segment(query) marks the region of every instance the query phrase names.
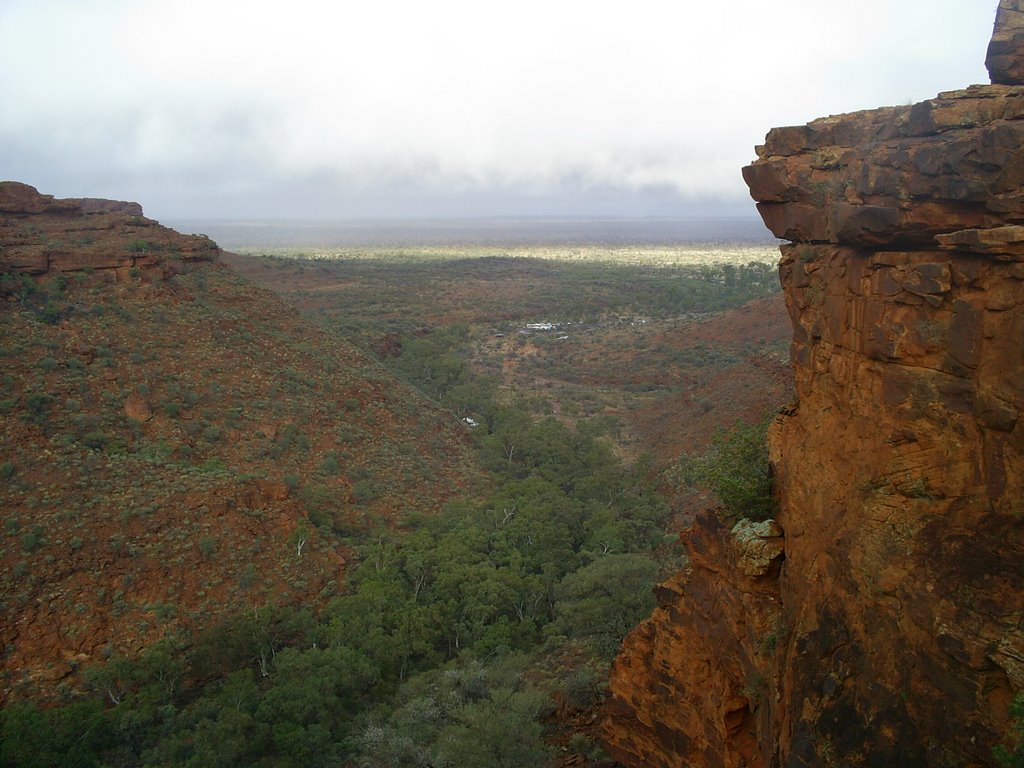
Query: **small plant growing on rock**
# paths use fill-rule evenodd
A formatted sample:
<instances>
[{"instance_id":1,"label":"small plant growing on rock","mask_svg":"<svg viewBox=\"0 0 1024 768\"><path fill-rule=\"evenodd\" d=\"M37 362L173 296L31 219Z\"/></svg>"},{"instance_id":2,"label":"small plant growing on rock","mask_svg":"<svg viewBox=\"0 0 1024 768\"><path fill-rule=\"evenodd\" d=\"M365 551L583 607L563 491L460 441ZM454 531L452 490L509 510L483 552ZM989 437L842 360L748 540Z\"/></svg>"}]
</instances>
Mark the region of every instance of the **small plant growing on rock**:
<instances>
[{"instance_id":1,"label":"small plant growing on rock","mask_svg":"<svg viewBox=\"0 0 1024 768\"><path fill-rule=\"evenodd\" d=\"M993 753L997 763L1005 768L1024 768L1024 692L1015 697L1010 707L1010 713L1014 720L1012 731L1014 735L1014 745L1012 751L1001 745L994 748Z\"/></svg>"},{"instance_id":2,"label":"small plant growing on rock","mask_svg":"<svg viewBox=\"0 0 1024 768\"><path fill-rule=\"evenodd\" d=\"M771 493L771 480L767 444L767 430L771 419L767 418L756 424L739 423L728 433L721 432L715 437L712 451L701 457L688 459L683 469L683 477L688 483L703 486L715 492L724 507L724 517L731 522L744 517L759 522L773 517L775 508Z\"/></svg>"}]
</instances>

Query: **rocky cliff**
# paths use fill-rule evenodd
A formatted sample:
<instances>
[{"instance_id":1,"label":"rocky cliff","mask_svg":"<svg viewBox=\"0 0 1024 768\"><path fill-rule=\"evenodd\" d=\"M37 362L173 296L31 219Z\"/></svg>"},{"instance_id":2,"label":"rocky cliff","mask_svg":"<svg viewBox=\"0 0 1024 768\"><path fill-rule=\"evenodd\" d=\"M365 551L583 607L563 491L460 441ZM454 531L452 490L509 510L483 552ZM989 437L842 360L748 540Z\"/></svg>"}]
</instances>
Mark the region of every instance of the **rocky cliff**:
<instances>
[{"instance_id":1,"label":"rocky cliff","mask_svg":"<svg viewBox=\"0 0 1024 768\"><path fill-rule=\"evenodd\" d=\"M184 263L213 260L220 253L217 245L206 237L180 234L145 217L138 203L89 198L79 199L59 199L39 193L34 187L19 182L3 181L0 185L0 271L36 275L51 273L89 271L107 280L126 282L132 269L166 277L182 270Z\"/></svg>"},{"instance_id":2,"label":"rocky cliff","mask_svg":"<svg viewBox=\"0 0 1024 768\"><path fill-rule=\"evenodd\" d=\"M987 63L994 84L947 93L920 104L825 118L801 127L773 129L744 175L767 227L784 240L780 273L794 329L792 352L798 403L776 419L769 437L779 505L778 532L728 529L708 518L685 536L691 568L659 589L660 608L626 640L613 669L607 743L614 757L631 766L991 765L993 747L1011 737L1010 701L1024 689L1024 278L1024 3L1002 0Z\"/></svg>"}]
</instances>

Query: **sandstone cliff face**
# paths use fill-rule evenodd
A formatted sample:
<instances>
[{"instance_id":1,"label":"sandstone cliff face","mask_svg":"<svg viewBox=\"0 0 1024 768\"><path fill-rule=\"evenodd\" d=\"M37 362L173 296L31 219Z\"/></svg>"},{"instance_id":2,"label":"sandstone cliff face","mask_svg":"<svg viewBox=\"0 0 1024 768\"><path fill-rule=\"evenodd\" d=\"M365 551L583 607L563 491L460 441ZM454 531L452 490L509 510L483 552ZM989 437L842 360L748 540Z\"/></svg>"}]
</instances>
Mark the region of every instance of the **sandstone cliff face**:
<instances>
[{"instance_id":1,"label":"sandstone cliff face","mask_svg":"<svg viewBox=\"0 0 1024 768\"><path fill-rule=\"evenodd\" d=\"M629 636L613 668L611 698L605 732L609 750L618 760L630 766L733 765L762 766L760 735L771 731L770 707L757 707L772 676L772 655L782 622L778 576L782 560L782 541L777 528L752 537L735 536L714 517L704 516L685 535L692 566L656 589L659 608Z\"/></svg>"},{"instance_id":2,"label":"sandstone cliff face","mask_svg":"<svg viewBox=\"0 0 1024 768\"><path fill-rule=\"evenodd\" d=\"M103 279L123 282L128 280L132 269L163 277L179 272L187 262L213 260L220 253L214 242L202 236L182 235L145 217L138 203L87 198L81 199L56 199L52 196L40 194L34 187L18 182L0 181L0 271L34 275L89 270Z\"/></svg>"},{"instance_id":3,"label":"sandstone cliff face","mask_svg":"<svg viewBox=\"0 0 1024 768\"><path fill-rule=\"evenodd\" d=\"M784 240L780 272L794 329L792 352L798 404L776 420L769 439L784 538L784 565L758 576L743 575L736 536L707 521L687 536L692 572L663 588L662 607L628 638L613 670L611 714L606 730L610 751L626 765L789 766L848 765L991 765L992 747L1010 735L1008 704L1024 687L1024 280L1024 93L1020 74L1021 2L1002 0L988 61L996 84L947 93L921 104L827 118L799 128L774 129L744 174L767 226Z\"/></svg>"}]
</instances>

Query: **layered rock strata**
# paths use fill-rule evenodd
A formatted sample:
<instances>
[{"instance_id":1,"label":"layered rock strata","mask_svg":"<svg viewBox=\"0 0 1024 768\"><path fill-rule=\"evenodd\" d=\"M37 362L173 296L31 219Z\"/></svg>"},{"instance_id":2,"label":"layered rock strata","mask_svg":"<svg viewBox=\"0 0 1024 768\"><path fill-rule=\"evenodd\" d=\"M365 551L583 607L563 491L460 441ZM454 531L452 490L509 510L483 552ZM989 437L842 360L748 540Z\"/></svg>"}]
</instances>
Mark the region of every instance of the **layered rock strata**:
<instances>
[{"instance_id":1,"label":"layered rock strata","mask_svg":"<svg viewBox=\"0 0 1024 768\"><path fill-rule=\"evenodd\" d=\"M1024 81L1024 0L1000 0L996 20L994 33L987 52L986 64L992 84L1018 84Z\"/></svg>"},{"instance_id":2,"label":"layered rock strata","mask_svg":"<svg viewBox=\"0 0 1024 768\"><path fill-rule=\"evenodd\" d=\"M0 181L0 272L13 272L36 276L66 272L91 271L102 279L124 282L136 271L164 277L179 271L189 262L214 260L220 252L217 245L207 237L180 234L145 217L141 206L137 203L88 198L80 199L56 199L52 196L40 194L34 187L18 182Z\"/></svg>"},{"instance_id":3,"label":"layered rock strata","mask_svg":"<svg viewBox=\"0 0 1024 768\"><path fill-rule=\"evenodd\" d=\"M781 531L771 523L766 531L745 536L723 526L716 516L702 516L685 535L691 566L656 588L659 608L630 635L614 664L605 733L608 750L618 761L630 766L680 766L761 765L761 733L771 732L770 707L757 708L772 674L772 655L782 623L778 575L783 560Z\"/></svg>"},{"instance_id":4,"label":"layered rock strata","mask_svg":"<svg viewBox=\"0 0 1024 768\"><path fill-rule=\"evenodd\" d=\"M994 745L1011 741L1010 701L1024 689L1024 346L1024 84L1020 75L1022 11L1017 0L1002 0L988 60L995 84L946 93L920 104L826 118L802 127L773 129L744 175L767 227L784 240L780 273L794 329L792 352L798 403L774 423L769 442L784 541L783 566L747 574L741 565L743 533L705 523L687 535L691 571L662 588L661 608L628 638L613 670L611 712L606 732L610 753L629 766L992 765Z\"/></svg>"}]
</instances>

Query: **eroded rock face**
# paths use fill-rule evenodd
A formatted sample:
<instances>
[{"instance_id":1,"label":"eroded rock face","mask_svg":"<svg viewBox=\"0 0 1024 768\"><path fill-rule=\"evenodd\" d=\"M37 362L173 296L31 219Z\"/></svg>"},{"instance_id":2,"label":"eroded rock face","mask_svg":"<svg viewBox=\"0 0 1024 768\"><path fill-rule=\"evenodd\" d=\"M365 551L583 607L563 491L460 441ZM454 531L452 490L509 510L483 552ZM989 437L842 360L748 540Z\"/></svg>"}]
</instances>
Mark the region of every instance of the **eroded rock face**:
<instances>
[{"instance_id":1,"label":"eroded rock face","mask_svg":"<svg viewBox=\"0 0 1024 768\"><path fill-rule=\"evenodd\" d=\"M1014 69L1021 56L1019 0L1003 0L988 59L996 84L943 94L922 104L826 118L803 127L774 129L744 174L767 226L784 240L780 273L794 330L792 353L798 404L777 418L769 437L785 551L782 569L744 570L740 553L765 538L706 526L688 534L694 572L626 642L613 670L611 714L605 731L613 754L626 765L777 766L992 765L992 746L1010 739L1009 702L1024 689L1024 305L1024 91ZM741 700L747 712L737 732L724 725ZM750 628L767 626L772 616L772 644Z\"/></svg>"},{"instance_id":2,"label":"eroded rock face","mask_svg":"<svg viewBox=\"0 0 1024 768\"><path fill-rule=\"evenodd\" d=\"M1024 569L1024 528L1020 522L1024 472L1024 429L1019 428L1024 390L1024 265L1010 254L978 255L945 250L885 251L826 245L785 246L781 270L796 334L792 348L799 408L775 423L770 439L786 538L786 568L780 585L789 634L780 654L777 690L783 710L772 734L782 765L819 765L832 754L844 764L989 764L992 746L1008 733L1007 703L1024 687ZM832 691L822 689L822 680L835 680Z\"/></svg>"},{"instance_id":3,"label":"eroded rock face","mask_svg":"<svg viewBox=\"0 0 1024 768\"><path fill-rule=\"evenodd\" d=\"M993 84L1024 84L1024 0L1001 0L997 13L993 37L989 45L986 64Z\"/></svg>"},{"instance_id":4,"label":"eroded rock face","mask_svg":"<svg viewBox=\"0 0 1024 768\"><path fill-rule=\"evenodd\" d=\"M216 258L220 251L214 242L202 236L182 235L143 216L142 207L137 203L88 198L80 199L56 199L20 182L0 181L0 272L12 272L38 276L58 273L90 270L107 280L126 281L137 271L164 277L179 271L190 261L208 261Z\"/></svg>"},{"instance_id":5,"label":"eroded rock face","mask_svg":"<svg viewBox=\"0 0 1024 768\"><path fill-rule=\"evenodd\" d=\"M691 567L656 589L659 605L654 614L628 636L611 672L613 695L605 731L607 752L619 761L630 766L724 765L758 767L768 765L761 752L760 733L770 731L771 706L758 707L772 674L772 657L782 620L778 576L782 555L769 558L770 566L756 576L743 567L753 541L774 540L775 524L755 533L749 520L731 531L713 516L703 516L685 536Z\"/></svg>"},{"instance_id":6,"label":"eroded rock face","mask_svg":"<svg viewBox=\"0 0 1024 768\"><path fill-rule=\"evenodd\" d=\"M987 229L1024 220L1024 92L1024 86L974 86L962 91L949 92L919 104L823 118L805 126L772 129L758 151L759 159L742 172L767 226L777 237L797 242L839 243L869 247L935 247L935 236L967 229Z\"/></svg>"}]
</instances>

